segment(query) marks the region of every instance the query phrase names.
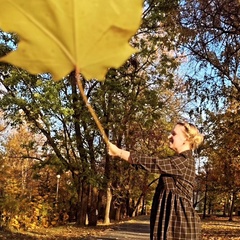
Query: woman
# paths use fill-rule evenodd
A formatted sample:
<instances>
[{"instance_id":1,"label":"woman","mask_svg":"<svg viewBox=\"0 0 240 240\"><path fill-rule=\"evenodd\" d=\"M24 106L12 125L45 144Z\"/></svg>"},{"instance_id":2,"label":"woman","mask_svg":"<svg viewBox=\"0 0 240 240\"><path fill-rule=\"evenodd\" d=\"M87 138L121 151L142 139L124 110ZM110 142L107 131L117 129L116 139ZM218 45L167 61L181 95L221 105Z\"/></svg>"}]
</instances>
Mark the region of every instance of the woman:
<instances>
[{"instance_id":1,"label":"woman","mask_svg":"<svg viewBox=\"0 0 240 240\"><path fill-rule=\"evenodd\" d=\"M200 220L192 205L193 188L193 184L195 180L195 163L191 152L199 147L203 140L203 136L193 124L180 122L176 124L169 137L169 146L176 152L176 156L160 159L162 158L143 156L134 152L130 152L119 148L115 145L109 142L108 148L110 156L117 156L133 164L141 165L146 170L153 173L159 173L160 176L153 200L150 219L150 239L159 240L177 240L179 239L186 240L190 239L195 240L200 239Z\"/></svg>"}]
</instances>

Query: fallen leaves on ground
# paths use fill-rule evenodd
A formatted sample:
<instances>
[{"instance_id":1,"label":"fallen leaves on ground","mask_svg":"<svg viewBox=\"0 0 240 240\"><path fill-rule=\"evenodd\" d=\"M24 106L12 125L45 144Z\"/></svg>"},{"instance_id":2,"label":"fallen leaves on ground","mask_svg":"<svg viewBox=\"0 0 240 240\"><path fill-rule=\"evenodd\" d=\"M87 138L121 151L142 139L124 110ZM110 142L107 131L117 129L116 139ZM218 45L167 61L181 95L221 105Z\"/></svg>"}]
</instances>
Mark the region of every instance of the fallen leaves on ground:
<instances>
[{"instance_id":1,"label":"fallen leaves on ground","mask_svg":"<svg viewBox=\"0 0 240 240\"><path fill-rule=\"evenodd\" d=\"M236 217L235 217L233 221L229 221L228 218L221 217L217 217L213 219L202 220L202 239L205 240L229 240L233 239L235 240L239 239L240 240L240 218Z\"/></svg>"},{"instance_id":2,"label":"fallen leaves on ground","mask_svg":"<svg viewBox=\"0 0 240 240\"><path fill-rule=\"evenodd\" d=\"M16 240L65 240L72 239L70 240L79 239L77 240L83 239L87 239L90 237L98 237L103 235L105 230L110 229L112 225L105 225L94 227L78 227L74 225L67 225L69 226L64 226L49 228L39 228L31 231L25 232L16 232L0 231L0 239L3 240L7 239Z\"/></svg>"},{"instance_id":3,"label":"fallen leaves on ground","mask_svg":"<svg viewBox=\"0 0 240 240\"><path fill-rule=\"evenodd\" d=\"M25 232L14 232L0 231L0 239L3 240L11 239L12 240L71 240L82 240L98 239L98 237L104 236L106 230L110 230L114 231L114 225L122 223L113 223L109 225L100 224L96 227L78 227L74 225L63 226L51 228L40 228L33 231ZM235 217L233 221L228 221L228 218L218 217L218 218L202 220L202 240L240 240L240 217ZM144 219L133 218L135 219L129 219L129 223L138 223L142 224L142 221L147 222L147 219L143 218Z\"/></svg>"}]
</instances>

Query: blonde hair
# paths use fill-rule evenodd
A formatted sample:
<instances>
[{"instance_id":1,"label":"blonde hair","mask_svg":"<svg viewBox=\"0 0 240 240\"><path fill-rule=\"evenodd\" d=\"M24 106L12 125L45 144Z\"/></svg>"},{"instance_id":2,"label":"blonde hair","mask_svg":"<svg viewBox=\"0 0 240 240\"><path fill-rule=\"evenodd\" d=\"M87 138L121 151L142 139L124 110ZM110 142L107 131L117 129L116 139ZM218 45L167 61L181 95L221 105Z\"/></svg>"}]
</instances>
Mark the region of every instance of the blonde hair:
<instances>
[{"instance_id":1,"label":"blonde hair","mask_svg":"<svg viewBox=\"0 0 240 240\"><path fill-rule=\"evenodd\" d=\"M190 123L184 122L178 122L177 125L180 125L184 127L184 133L187 139L190 144L192 149L194 150L196 149L202 144L204 137L194 125Z\"/></svg>"}]
</instances>

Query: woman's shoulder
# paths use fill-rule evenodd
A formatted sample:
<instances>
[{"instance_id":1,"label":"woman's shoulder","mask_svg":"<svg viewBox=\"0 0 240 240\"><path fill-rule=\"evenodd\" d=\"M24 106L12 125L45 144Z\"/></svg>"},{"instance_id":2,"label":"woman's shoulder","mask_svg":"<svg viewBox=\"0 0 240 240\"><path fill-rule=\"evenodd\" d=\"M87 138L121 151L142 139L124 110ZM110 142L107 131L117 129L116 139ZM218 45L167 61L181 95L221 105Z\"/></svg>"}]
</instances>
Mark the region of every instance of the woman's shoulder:
<instances>
[{"instance_id":1,"label":"woman's shoulder","mask_svg":"<svg viewBox=\"0 0 240 240\"><path fill-rule=\"evenodd\" d=\"M192 158L193 156L192 150L188 150L184 151L178 154L180 156L186 158Z\"/></svg>"}]
</instances>

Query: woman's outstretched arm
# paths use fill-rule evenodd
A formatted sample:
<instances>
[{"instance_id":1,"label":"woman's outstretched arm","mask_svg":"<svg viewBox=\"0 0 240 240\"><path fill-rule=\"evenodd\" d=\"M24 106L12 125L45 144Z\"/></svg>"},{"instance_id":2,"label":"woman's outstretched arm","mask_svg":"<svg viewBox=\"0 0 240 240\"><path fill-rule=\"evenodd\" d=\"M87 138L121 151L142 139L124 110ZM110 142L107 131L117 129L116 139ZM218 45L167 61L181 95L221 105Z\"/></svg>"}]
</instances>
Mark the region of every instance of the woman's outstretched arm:
<instances>
[{"instance_id":1,"label":"woman's outstretched arm","mask_svg":"<svg viewBox=\"0 0 240 240\"><path fill-rule=\"evenodd\" d=\"M124 160L127 161L129 161L130 153L130 152L119 148L115 145L110 142L108 142L108 151L109 155L117 157L119 157Z\"/></svg>"}]
</instances>

